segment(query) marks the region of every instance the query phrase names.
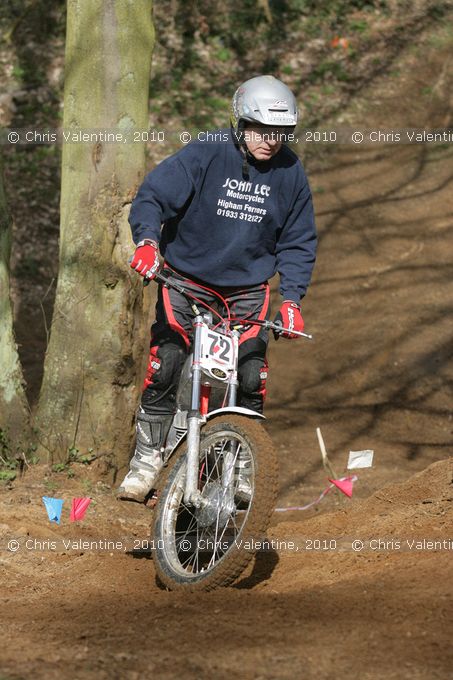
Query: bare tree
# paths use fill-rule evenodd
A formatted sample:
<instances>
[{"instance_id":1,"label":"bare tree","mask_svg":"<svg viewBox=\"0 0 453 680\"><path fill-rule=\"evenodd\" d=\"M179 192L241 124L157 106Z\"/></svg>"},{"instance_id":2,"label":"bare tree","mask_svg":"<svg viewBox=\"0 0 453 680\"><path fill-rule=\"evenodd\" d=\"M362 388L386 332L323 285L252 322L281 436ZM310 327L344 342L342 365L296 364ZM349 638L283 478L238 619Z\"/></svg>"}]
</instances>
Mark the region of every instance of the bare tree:
<instances>
[{"instance_id":1,"label":"bare tree","mask_svg":"<svg viewBox=\"0 0 453 680\"><path fill-rule=\"evenodd\" d=\"M7 207L3 184L2 168L0 164L0 427L10 439L15 441L19 445L25 446L30 434L28 406L24 390L24 382L13 331L13 317L10 296L10 276L9 267L11 247L11 221Z\"/></svg>"},{"instance_id":2,"label":"bare tree","mask_svg":"<svg viewBox=\"0 0 453 680\"><path fill-rule=\"evenodd\" d=\"M133 416L137 403L144 342L143 299L142 287L129 272L127 261L132 245L127 219L130 204L144 171L144 143L93 143L65 143L63 149L59 275L49 343L45 361L43 382L34 423L42 447L50 451L54 459L64 459L72 448L115 454L119 465L128 457L133 427ZM148 125L148 96L151 56L154 37L151 14L151 0L89 0L68 0L63 128L66 133L98 130L127 132L133 129L146 129Z\"/></svg>"}]
</instances>

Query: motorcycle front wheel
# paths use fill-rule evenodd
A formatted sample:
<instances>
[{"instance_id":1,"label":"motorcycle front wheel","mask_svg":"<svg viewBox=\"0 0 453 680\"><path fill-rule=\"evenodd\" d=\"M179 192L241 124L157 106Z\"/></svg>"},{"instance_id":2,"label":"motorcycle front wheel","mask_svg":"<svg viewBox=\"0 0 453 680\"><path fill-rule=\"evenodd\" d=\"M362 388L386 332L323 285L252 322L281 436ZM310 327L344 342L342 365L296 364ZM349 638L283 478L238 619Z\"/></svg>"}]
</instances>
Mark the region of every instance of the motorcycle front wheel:
<instances>
[{"instance_id":1,"label":"motorcycle front wheel","mask_svg":"<svg viewBox=\"0 0 453 680\"><path fill-rule=\"evenodd\" d=\"M185 441L172 459L162 482L155 512L154 530L152 538L154 563L157 575L162 584L171 590L206 591L231 584L243 571L254 555L267 530L277 497L277 460L271 439L259 422L245 417L226 414L215 417L202 428L198 472L198 487L204 503L198 508L186 504L183 497L186 473L186 446Z\"/></svg>"}]
</instances>

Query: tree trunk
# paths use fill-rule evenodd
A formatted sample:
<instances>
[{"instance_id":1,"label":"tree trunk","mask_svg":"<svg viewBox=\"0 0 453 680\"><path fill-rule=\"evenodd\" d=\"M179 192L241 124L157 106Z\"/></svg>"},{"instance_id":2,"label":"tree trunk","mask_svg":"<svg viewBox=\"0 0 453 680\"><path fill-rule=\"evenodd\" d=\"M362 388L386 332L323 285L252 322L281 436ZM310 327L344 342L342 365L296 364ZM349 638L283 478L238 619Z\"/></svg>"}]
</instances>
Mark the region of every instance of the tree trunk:
<instances>
[{"instance_id":1,"label":"tree trunk","mask_svg":"<svg viewBox=\"0 0 453 680\"><path fill-rule=\"evenodd\" d=\"M11 220L8 212L3 185L2 169L0 163L0 429L5 432L8 441L14 442L14 448L26 447L30 436L29 419L29 411L24 389L24 382L13 331L13 317L10 297L9 278L9 267L11 247Z\"/></svg>"},{"instance_id":2,"label":"tree trunk","mask_svg":"<svg viewBox=\"0 0 453 680\"><path fill-rule=\"evenodd\" d=\"M63 147L59 276L49 344L44 367L44 376L35 421L41 444L51 452L54 460L64 460L73 448L85 453L92 450L97 454L114 454L118 465L123 465L129 457L134 415L139 395L144 339L143 292L141 284L127 266L133 247L127 220L130 204L144 171L144 143L105 143L99 140L88 143L65 143ZM151 0L89 0L68 0L63 130L70 132L97 130L116 132L148 128L148 94L151 56L154 36L151 14Z\"/></svg>"}]
</instances>

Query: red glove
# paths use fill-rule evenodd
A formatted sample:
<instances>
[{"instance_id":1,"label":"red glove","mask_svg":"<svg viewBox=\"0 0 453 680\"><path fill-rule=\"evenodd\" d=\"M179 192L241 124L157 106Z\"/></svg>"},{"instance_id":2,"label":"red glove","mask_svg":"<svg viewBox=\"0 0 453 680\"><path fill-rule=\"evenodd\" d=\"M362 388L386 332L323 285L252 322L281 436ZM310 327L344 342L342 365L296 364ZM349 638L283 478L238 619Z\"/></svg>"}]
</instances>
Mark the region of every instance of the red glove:
<instances>
[{"instance_id":1,"label":"red glove","mask_svg":"<svg viewBox=\"0 0 453 680\"><path fill-rule=\"evenodd\" d=\"M304 321L300 309L300 305L292 301L288 300L282 303L282 305L274 320L274 323L280 324L291 331L303 332L304 328ZM292 339L300 337L290 332L281 333L281 336L287 338Z\"/></svg>"},{"instance_id":2,"label":"red glove","mask_svg":"<svg viewBox=\"0 0 453 680\"><path fill-rule=\"evenodd\" d=\"M130 267L134 269L142 276L150 280L154 278L159 269L160 265L158 255L158 246L156 242L149 240L144 240L138 244L133 257L130 263Z\"/></svg>"}]
</instances>

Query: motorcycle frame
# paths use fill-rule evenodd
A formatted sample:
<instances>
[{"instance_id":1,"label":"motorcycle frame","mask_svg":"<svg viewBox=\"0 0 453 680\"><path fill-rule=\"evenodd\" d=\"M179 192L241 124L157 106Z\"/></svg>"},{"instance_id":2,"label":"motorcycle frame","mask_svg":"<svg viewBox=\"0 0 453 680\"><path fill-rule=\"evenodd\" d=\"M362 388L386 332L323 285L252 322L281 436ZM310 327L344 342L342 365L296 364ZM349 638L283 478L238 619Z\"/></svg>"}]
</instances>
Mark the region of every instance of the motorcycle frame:
<instances>
[{"instance_id":1,"label":"motorcycle frame","mask_svg":"<svg viewBox=\"0 0 453 680\"><path fill-rule=\"evenodd\" d=\"M194 329L191 390L191 401L187 419L187 467L184 494L184 502L198 508L203 505L204 500L198 487L198 465L200 449L200 438L202 426L213 416L229 413L236 413L248 418L264 418L264 416L252 410L237 406L238 374L238 354L240 333L233 329L228 335L233 339L234 365L228 379L225 383L225 389L228 396L227 405L206 414L202 414L200 409L201 387L203 376L201 365L201 330L206 321L202 314L197 314L192 322ZM222 479L222 485L227 496L232 486L234 469L233 460L227 459L234 454L227 452Z\"/></svg>"},{"instance_id":2,"label":"motorcycle frame","mask_svg":"<svg viewBox=\"0 0 453 680\"><path fill-rule=\"evenodd\" d=\"M202 378L201 357L202 342L201 337L201 330L204 325L208 325L208 321L193 302L196 298L187 293L183 285L170 281L159 272L154 278L164 286L171 287L192 300L192 307L195 315L193 321L193 348L190 408L187 417L187 430L177 441L173 448L169 451L168 460L181 442L187 439L187 453L186 474L184 492L184 502L197 508L203 507L207 502L203 497L198 487L198 468L200 449L200 436L203 425L212 417L223 414L234 413L249 418L265 418L265 416L252 410L237 406L238 370L239 331L235 328L217 331L232 338L234 353L234 367L225 383L228 394L228 402L226 406L202 415L200 407ZM234 453L226 451L222 475L222 484L224 491L224 498L227 506L233 504ZM292 330L270 321L261 321L260 325L279 334L285 331L309 338L313 337L303 332ZM248 323L258 323L255 319ZM145 286L150 281L145 279Z\"/></svg>"}]
</instances>

